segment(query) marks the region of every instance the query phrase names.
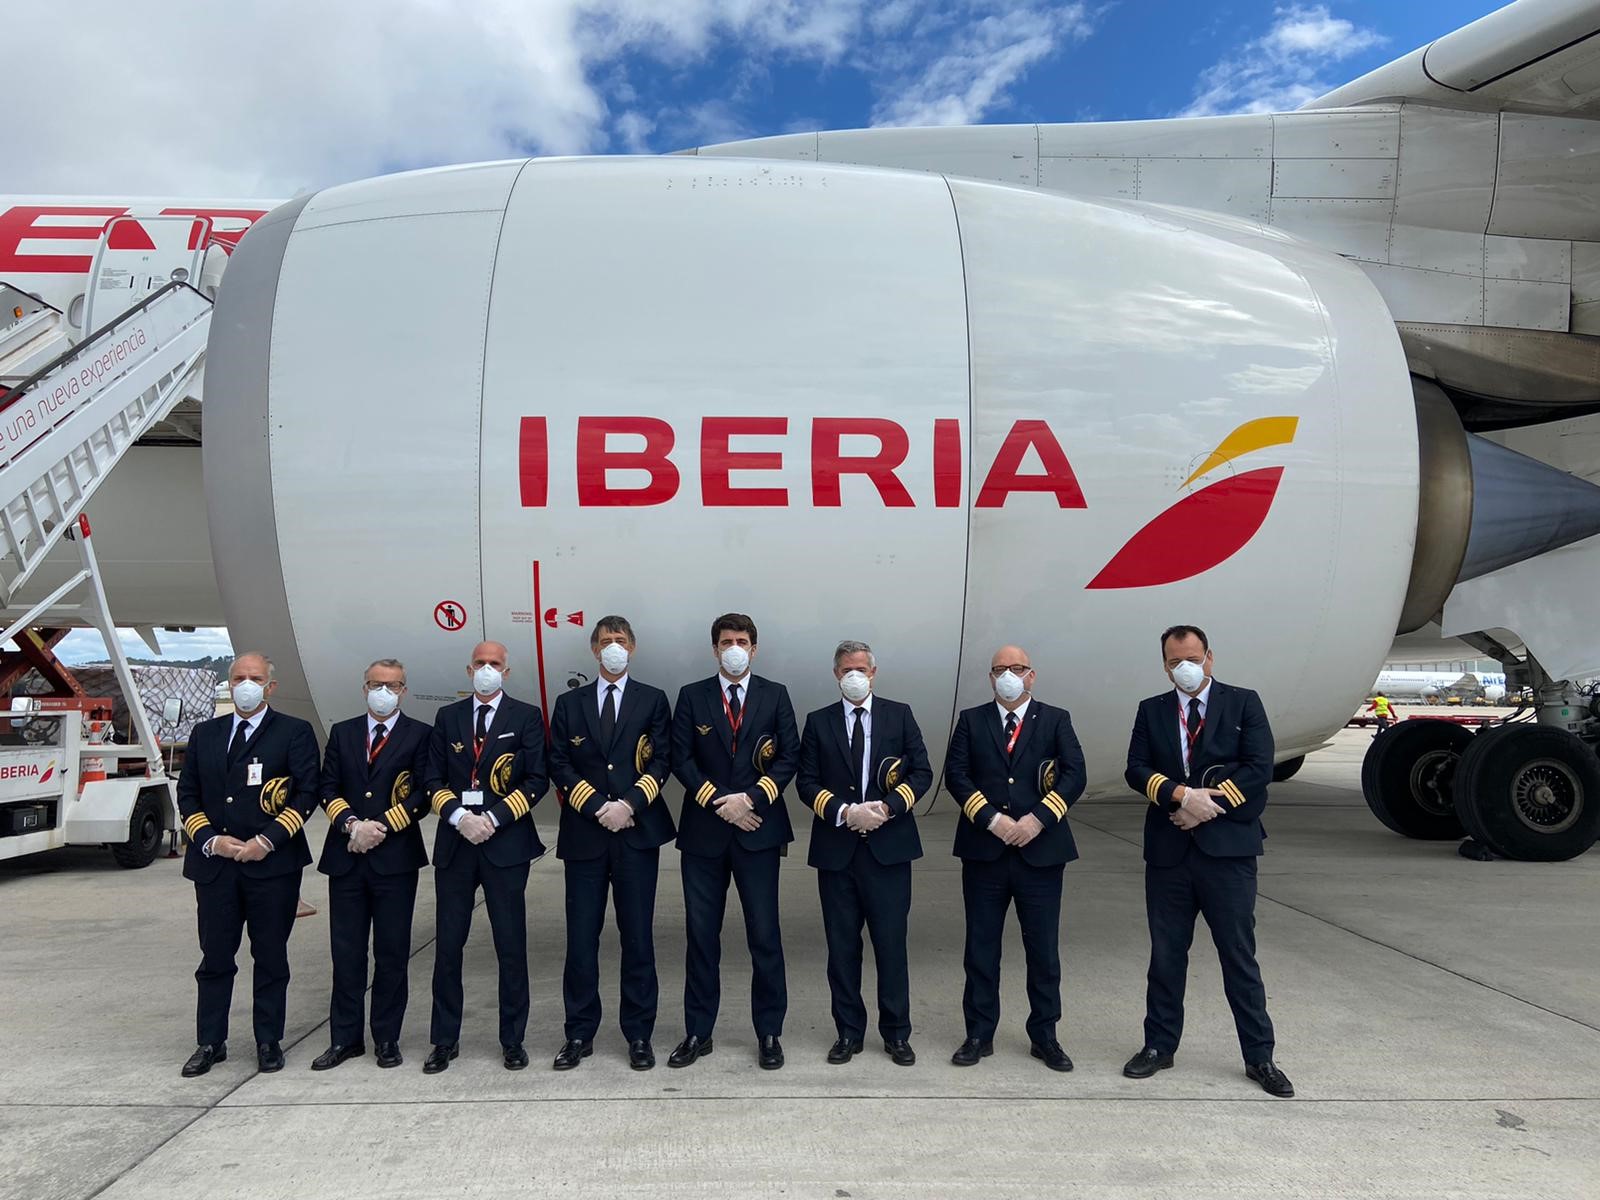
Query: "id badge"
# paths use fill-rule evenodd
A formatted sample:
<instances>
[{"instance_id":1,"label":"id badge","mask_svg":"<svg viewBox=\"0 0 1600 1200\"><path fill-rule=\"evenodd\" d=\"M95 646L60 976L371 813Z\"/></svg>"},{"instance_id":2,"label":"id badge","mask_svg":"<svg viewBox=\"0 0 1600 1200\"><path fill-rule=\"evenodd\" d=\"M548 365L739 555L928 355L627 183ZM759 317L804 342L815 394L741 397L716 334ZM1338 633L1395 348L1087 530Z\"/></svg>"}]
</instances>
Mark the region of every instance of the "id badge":
<instances>
[{"instance_id":1,"label":"id badge","mask_svg":"<svg viewBox=\"0 0 1600 1200\"><path fill-rule=\"evenodd\" d=\"M263 764L258 761L253 761L248 764L247 772L247 786L261 786L263 782Z\"/></svg>"},{"instance_id":2,"label":"id badge","mask_svg":"<svg viewBox=\"0 0 1600 1200\"><path fill-rule=\"evenodd\" d=\"M484 794L481 789L464 791L461 796L461 802L463 806L474 809L481 808L484 802Z\"/></svg>"}]
</instances>

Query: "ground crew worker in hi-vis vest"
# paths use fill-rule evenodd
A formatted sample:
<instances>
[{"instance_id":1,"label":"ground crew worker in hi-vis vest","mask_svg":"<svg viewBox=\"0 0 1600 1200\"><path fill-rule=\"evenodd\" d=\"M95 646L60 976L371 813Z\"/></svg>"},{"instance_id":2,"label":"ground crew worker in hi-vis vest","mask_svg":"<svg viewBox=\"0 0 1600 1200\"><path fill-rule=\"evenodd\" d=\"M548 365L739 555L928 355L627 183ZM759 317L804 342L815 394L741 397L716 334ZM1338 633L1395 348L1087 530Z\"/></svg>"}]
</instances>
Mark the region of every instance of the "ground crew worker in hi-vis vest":
<instances>
[{"instance_id":1,"label":"ground crew worker in hi-vis vest","mask_svg":"<svg viewBox=\"0 0 1600 1200\"><path fill-rule=\"evenodd\" d=\"M1383 694L1379 692L1369 705L1369 710L1375 714L1377 726L1379 733L1389 728L1394 719L1390 702Z\"/></svg>"}]
</instances>

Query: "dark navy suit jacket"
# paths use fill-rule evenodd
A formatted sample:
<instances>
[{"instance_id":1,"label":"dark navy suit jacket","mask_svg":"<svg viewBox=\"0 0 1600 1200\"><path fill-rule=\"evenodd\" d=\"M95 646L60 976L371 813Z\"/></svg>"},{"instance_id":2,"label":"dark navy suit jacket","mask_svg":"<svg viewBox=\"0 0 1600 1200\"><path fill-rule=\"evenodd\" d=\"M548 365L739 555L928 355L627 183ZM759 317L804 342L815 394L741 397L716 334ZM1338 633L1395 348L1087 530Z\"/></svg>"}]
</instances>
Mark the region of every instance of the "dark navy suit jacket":
<instances>
[{"instance_id":1,"label":"dark navy suit jacket","mask_svg":"<svg viewBox=\"0 0 1600 1200\"><path fill-rule=\"evenodd\" d=\"M1030 813L1044 825L1043 831L1019 851L1024 861L1036 867L1054 866L1075 860L1079 854L1065 813L1084 791L1087 769L1068 711L1032 698L1020 725L1015 745L1008 755L1004 725L994 701L961 712L953 731L946 760L946 785L961 807L964 820L957 822L953 853L959 858L986 861L998 859L1008 847L987 829L997 810L1017 820ZM1053 765L1053 782L1041 778L1046 763Z\"/></svg>"},{"instance_id":2,"label":"dark navy suit jacket","mask_svg":"<svg viewBox=\"0 0 1600 1200\"><path fill-rule=\"evenodd\" d=\"M321 796L330 824L318 866L322 873L339 877L353 868L356 860L342 827L350 816L381 822L388 832L383 841L364 854L370 866L381 875L421 869L428 861L418 821L429 812L429 797L424 785L431 726L397 711L385 720L390 731L375 761L368 767L368 718L366 714L334 724L330 731L322 767Z\"/></svg>"},{"instance_id":3,"label":"dark navy suit jacket","mask_svg":"<svg viewBox=\"0 0 1600 1200\"><path fill-rule=\"evenodd\" d=\"M604 680L563 693L553 706L549 755L550 775L562 798L557 853L559 858L581 860L597 858L607 853L609 840L619 837L635 849L654 849L674 839L675 825L661 793L670 772L670 710L664 691L627 677L610 746L602 744L598 704ZM611 799L625 800L633 810L635 826L614 835L598 823L598 810Z\"/></svg>"},{"instance_id":4,"label":"dark navy suit jacket","mask_svg":"<svg viewBox=\"0 0 1600 1200\"><path fill-rule=\"evenodd\" d=\"M683 686L674 709L671 766L685 790L677 843L682 852L712 857L721 855L735 837L746 851L766 850L789 843L794 835L781 795L795 774L799 757L799 736L792 704L784 685L750 673L741 709L741 724L736 740L724 709L720 675ZM716 796L747 792L763 825L752 833L738 830L707 806ZM760 747L770 747L770 758L758 767L754 756Z\"/></svg>"},{"instance_id":5,"label":"dark navy suit jacket","mask_svg":"<svg viewBox=\"0 0 1600 1200\"><path fill-rule=\"evenodd\" d=\"M1140 702L1131 736L1125 777L1130 787L1148 799L1143 842L1145 862L1157 866L1176 866L1193 845L1211 857L1241 857L1261 855L1265 833L1261 819L1266 803L1274 756L1274 739L1258 693L1212 680L1205 718L1187 774L1184 770L1180 738L1178 694L1171 689ZM1224 814L1188 832L1171 823L1169 803L1181 785L1219 787Z\"/></svg>"},{"instance_id":6,"label":"dark navy suit jacket","mask_svg":"<svg viewBox=\"0 0 1600 1200\"><path fill-rule=\"evenodd\" d=\"M825 870L844 870L863 840L877 862L888 865L912 861L922 856L922 848L912 809L933 783L931 767L921 733L909 706L874 694L871 709L871 757L866 794L860 793L846 731L848 716L843 702L836 702L809 714L802 734L797 788L800 799L814 812L808 858L809 865ZM889 806L892 819L865 836L836 823L840 808L847 803L883 801ZM902 762L896 781L885 791L882 765L897 757Z\"/></svg>"},{"instance_id":7,"label":"dark navy suit jacket","mask_svg":"<svg viewBox=\"0 0 1600 1200\"><path fill-rule=\"evenodd\" d=\"M499 825L493 836L479 847L487 862L501 868L527 863L546 852L529 814L547 789L544 724L539 708L503 694L476 764L478 789L485 791L483 812L494 817ZM438 710L430 738L426 787L433 812L439 819L434 850L435 865L447 868L461 847L470 845L449 822L452 814L462 807L461 794L472 787L475 697L468 697Z\"/></svg>"},{"instance_id":8,"label":"dark navy suit jacket","mask_svg":"<svg viewBox=\"0 0 1600 1200\"><path fill-rule=\"evenodd\" d=\"M200 883L212 883L227 866L234 866L250 876L271 877L299 870L312 861L303 826L318 805L318 756L315 736L308 722L268 708L242 752L231 759L228 753L234 718L230 713L197 724L191 734L178 783L179 811L189 842L183 869L184 877ZM212 835L226 835L245 840L264 834L276 849L257 862L239 863L221 856L205 857L203 847ZM260 763L260 783L252 785L249 781L251 763Z\"/></svg>"}]
</instances>

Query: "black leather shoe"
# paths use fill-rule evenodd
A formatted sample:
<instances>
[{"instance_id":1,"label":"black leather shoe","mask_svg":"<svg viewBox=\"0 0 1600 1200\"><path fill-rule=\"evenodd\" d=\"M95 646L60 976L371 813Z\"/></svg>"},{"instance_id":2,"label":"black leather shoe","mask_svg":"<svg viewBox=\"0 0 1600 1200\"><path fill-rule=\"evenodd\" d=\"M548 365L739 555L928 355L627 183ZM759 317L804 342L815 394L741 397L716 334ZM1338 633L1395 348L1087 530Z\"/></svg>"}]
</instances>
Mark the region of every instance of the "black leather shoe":
<instances>
[{"instance_id":1,"label":"black leather shoe","mask_svg":"<svg viewBox=\"0 0 1600 1200\"><path fill-rule=\"evenodd\" d=\"M1292 1098L1295 1094L1294 1087L1288 1078L1271 1059L1259 1063L1246 1066L1246 1076L1259 1084L1268 1094L1281 1098Z\"/></svg>"},{"instance_id":2,"label":"black leather shoe","mask_svg":"<svg viewBox=\"0 0 1600 1200\"><path fill-rule=\"evenodd\" d=\"M628 1055L630 1068L636 1071L644 1071L653 1069L656 1064L656 1059L651 1043L647 1040L636 1040L629 1043Z\"/></svg>"},{"instance_id":3,"label":"black leather shoe","mask_svg":"<svg viewBox=\"0 0 1600 1200\"><path fill-rule=\"evenodd\" d=\"M885 1040L884 1045L885 1053L889 1055L895 1064L901 1066L910 1066L915 1064L917 1056L907 1040L901 1039L893 1041Z\"/></svg>"},{"instance_id":4,"label":"black leather shoe","mask_svg":"<svg viewBox=\"0 0 1600 1200\"><path fill-rule=\"evenodd\" d=\"M398 1043L392 1042L380 1042L375 1045L375 1057L376 1065L381 1068L392 1068L399 1067L404 1062Z\"/></svg>"},{"instance_id":5,"label":"black leather shoe","mask_svg":"<svg viewBox=\"0 0 1600 1200\"><path fill-rule=\"evenodd\" d=\"M678 1068L686 1067L695 1062L697 1058L712 1055L714 1047L713 1040L709 1037L702 1039L696 1036L688 1036L676 1047L669 1057L668 1063L669 1067Z\"/></svg>"},{"instance_id":6,"label":"black leather shoe","mask_svg":"<svg viewBox=\"0 0 1600 1200\"><path fill-rule=\"evenodd\" d=\"M593 1041L573 1039L565 1042L553 1061L553 1069L560 1071L570 1070L578 1066L583 1058L589 1057L593 1052Z\"/></svg>"},{"instance_id":7,"label":"black leather shoe","mask_svg":"<svg viewBox=\"0 0 1600 1200\"><path fill-rule=\"evenodd\" d=\"M524 1070L529 1064L529 1058L524 1047L521 1042L503 1047L503 1063L506 1070Z\"/></svg>"},{"instance_id":8,"label":"black leather shoe","mask_svg":"<svg viewBox=\"0 0 1600 1200\"><path fill-rule=\"evenodd\" d=\"M1146 1046L1129 1059L1121 1071L1127 1078L1140 1079L1149 1078L1159 1071L1172 1068L1174 1064L1174 1056L1170 1053L1163 1053Z\"/></svg>"},{"instance_id":9,"label":"black leather shoe","mask_svg":"<svg viewBox=\"0 0 1600 1200\"><path fill-rule=\"evenodd\" d=\"M827 1055L827 1063L838 1065L849 1062L854 1055L863 1052L863 1041L859 1039L852 1039L840 1037L830 1049Z\"/></svg>"},{"instance_id":10,"label":"black leather shoe","mask_svg":"<svg viewBox=\"0 0 1600 1200\"><path fill-rule=\"evenodd\" d=\"M181 1068L181 1075L187 1079L207 1074L212 1065L226 1061L227 1055L226 1042L212 1045L200 1045Z\"/></svg>"},{"instance_id":11,"label":"black leather shoe","mask_svg":"<svg viewBox=\"0 0 1600 1200\"><path fill-rule=\"evenodd\" d=\"M315 1071L323 1071L331 1069L354 1057L364 1056L367 1050L363 1042L347 1045L333 1045L313 1061L310 1068Z\"/></svg>"},{"instance_id":12,"label":"black leather shoe","mask_svg":"<svg viewBox=\"0 0 1600 1200\"><path fill-rule=\"evenodd\" d=\"M761 1069L766 1070L775 1070L781 1068L785 1061L784 1054L778 1036L774 1035L762 1036L759 1045L758 1062Z\"/></svg>"},{"instance_id":13,"label":"black leather shoe","mask_svg":"<svg viewBox=\"0 0 1600 1200\"><path fill-rule=\"evenodd\" d=\"M1055 1038L1044 1043L1032 1043L1030 1051L1032 1057L1042 1060L1050 1069L1062 1072L1069 1072L1073 1070L1073 1062Z\"/></svg>"},{"instance_id":14,"label":"black leather shoe","mask_svg":"<svg viewBox=\"0 0 1600 1200\"><path fill-rule=\"evenodd\" d=\"M455 1043L449 1044L434 1044L423 1066L423 1073L434 1074L445 1071L451 1061L458 1057L460 1047Z\"/></svg>"},{"instance_id":15,"label":"black leather shoe","mask_svg":"<svg viewBox=\"0 0 1600 1200\"><path fill-rule=\"evenodd\" d=\"M272 1073L284 1068L284 1057L280 1044L274 1040L273 1042L258 1043L257 1049L258 1057L258 1070L263 1073Z\"/></svg>"},{"instance_id":16,"label":"black leather shoe","mask_svg":"<svg viewBox=\"0 0 1600 1200\"><path fill-rule=\"evenodd\" d=\"M992 1040L984 1040L969 1038L954 1053L951 1060L954 1065L961 1067L976 1065L980 1058L991 1056L993 1052Z\"/></svg>"}]
</instances>

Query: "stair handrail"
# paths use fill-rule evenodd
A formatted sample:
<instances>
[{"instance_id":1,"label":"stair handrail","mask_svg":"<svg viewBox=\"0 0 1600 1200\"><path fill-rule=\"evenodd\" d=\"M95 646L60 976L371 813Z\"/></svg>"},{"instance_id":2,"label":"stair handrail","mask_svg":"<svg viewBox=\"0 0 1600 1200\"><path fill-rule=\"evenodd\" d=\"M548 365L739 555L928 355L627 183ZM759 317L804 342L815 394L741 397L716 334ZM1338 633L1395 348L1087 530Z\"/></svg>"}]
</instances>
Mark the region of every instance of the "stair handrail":
<instances>
[{"instance_id":1,"label":"stair handrail","mask_svg":"<svg viewBox=\"0 0 1600 1200\"><path fill-rule=\"evenodd\" d=\"M25 296L30 300L59 315L63 314L61 310L38 295L4 278L0 278L0 288L9 288L20 295Z\"/></svg>"},{"instance_id":2,"label":"stair handrail","mask_svg":"<svg viewBox=\"0 0 1600 1200\"><path fill-rule=\"evenodd\" d=\"M12 406L44 378L86 351L103 337L134 317L142 313L158 300L180 288L193 292L209 307L213 302L198 289L185 281L174 280L168 283L85 337L62 353L49 361L15 386L0 401L0 413Z\"/></svg>"}]
</instances>

